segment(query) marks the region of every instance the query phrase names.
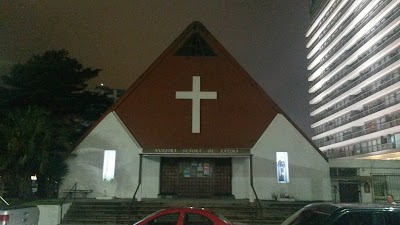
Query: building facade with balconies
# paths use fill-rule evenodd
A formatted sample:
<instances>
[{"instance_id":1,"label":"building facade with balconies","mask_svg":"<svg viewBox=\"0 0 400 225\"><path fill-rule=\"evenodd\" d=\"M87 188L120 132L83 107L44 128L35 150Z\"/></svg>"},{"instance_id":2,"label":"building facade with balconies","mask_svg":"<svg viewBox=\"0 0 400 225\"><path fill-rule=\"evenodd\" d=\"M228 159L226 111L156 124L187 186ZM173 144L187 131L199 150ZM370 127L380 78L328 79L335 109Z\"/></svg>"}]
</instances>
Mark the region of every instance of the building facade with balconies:
<instances>
[{"instance_id":1,"label":"building facade with balconies","mask_svg":"<svg viewBox=\"0 0 400 225\"><path fill-rule=\"evenodd\" d=\"M308 53L309 87L311 115L314 120L311 126L314 130L313 141L330 160L333 189L335 195L340 192L334 189L354 189L353 193L346 193L350 196L358 191L360 193L358 201L370 201L379 202L388 193L395 193L400 199L400 191L398 187L400 183L400 160L400 103L400 0L310 0L311 24L306 33ZM376 176L385 175L382 179Z\"/></svg>"}]
</instances>

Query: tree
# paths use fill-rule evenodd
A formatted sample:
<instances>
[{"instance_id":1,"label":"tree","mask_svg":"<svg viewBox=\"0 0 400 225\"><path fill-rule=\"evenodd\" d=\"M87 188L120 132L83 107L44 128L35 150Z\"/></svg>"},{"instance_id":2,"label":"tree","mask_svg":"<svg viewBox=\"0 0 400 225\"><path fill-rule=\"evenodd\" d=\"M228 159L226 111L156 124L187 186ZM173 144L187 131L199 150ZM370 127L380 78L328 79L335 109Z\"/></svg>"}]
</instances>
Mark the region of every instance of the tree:
<instances>
[{"instance_id":1,"label":"tree","mask_svg":"<svg viewBox=\"0 0 400 225\"><path fill-rule=\"evenodd\" d=\"M71 58L66 50L50 50L41 55L36 55L23 64L17 64L11 67L9 76L2 76L3 84L10 88L0 90L0 110L3 109L7 110L11 108L25 107L34 105L46 108L61 120L63 124L76 131L72 141L74 142L85 130L89 124L99 117L113 102L106 95L101 95L85 90L87 86L86 82L99 75L100 69L84 68L75 58Z\"/></svg>"},{"instance_id":2,"label":"tree","mask_svg":"<svg viewBox=\"0 0 400 225\"><path fill-rule=\"evenodd\" d=\"M76 112L75 102L78 101L83 91L87 86L85 82L94 77L98 76L100 69L84 68L75 58L71 58L66 50L50 50L41 55L35 55L24 64L17 64L12 67L9 76L2 76L3 83L12 87L12 88L5 97L2 102L9 107L22 107L30 105L36 105L48 108L52 111L58 114L67 114Z\"/></svg>"},{"instance_id":3,"label":"tree","mask_svg":"<svg viewBox=\"0 0 400 225\"><path fill-rule=\"evenodd\" d=\"M112 103L107 97L85 90L87 81L99 75L100 69L85 68L75 58L71 58L66 50L50 50L41 55L36 55L23 64L17 64L11 67L9 75L1 77L5 88L0 89L0 112L3 116L0 120L0 174L7 174L11 181L15 181L16 193L21 196L26 193L30 176L34 174L38 174L39 188L38 193L45 195L52 192L53 186L60 183L67 170L64 159L71 149L66 145L72 145L92 122L100 116Z\"/></svg>"},{"instance_id":4,"label":"tree","mask_svg":"<svg viewBox=\"0 0 400 225\"><path fill-rule=\"evenodd\" d=\"M5 180L8 180L9 189L15 191L14 195L20 197L25 197L31 192L30 185L30 177L36 174L39 179L39 193L47 193L46 189L52 184L61 182L62 177L68 171L64 160L70 151L71 147L68 138L68 134L54 117L46 109L35 106L31 107L14 109L2 114L0 121L0 173L5 175Z\"/></svg>"}]
</instances>

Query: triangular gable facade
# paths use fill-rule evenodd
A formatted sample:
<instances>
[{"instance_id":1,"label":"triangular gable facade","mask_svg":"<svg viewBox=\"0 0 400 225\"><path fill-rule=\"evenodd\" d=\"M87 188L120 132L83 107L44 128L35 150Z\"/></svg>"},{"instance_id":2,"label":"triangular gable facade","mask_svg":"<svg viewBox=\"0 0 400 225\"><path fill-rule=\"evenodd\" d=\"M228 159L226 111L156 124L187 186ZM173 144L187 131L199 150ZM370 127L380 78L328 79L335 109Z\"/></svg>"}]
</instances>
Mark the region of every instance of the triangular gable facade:
<instances>
[{"instance_id":1,"label":"triangular gable facade","mask_svg":"<svg viewBox=\"0 0 400 225\"><path fill-rule=\"evenodd\" d=\"M264 131L279 112L279 110L257 83L251 78L233 58L199 22L193 22L183 33L127 91L119 103L115 106L114 110L143 148L252 148ZM208 93L213 93L216 99L202 99L197 103L190 99L177 98L177 93L185 92L195 98ZM198 85L197 94L192 91L196 88L192 85ZM193 126L199 126L197 131L192 132ZM192 109L194 104L198 104L198 108ZM191 118L197 113L199 118Z\"/></svg>"},{"instance_id":2,"label":"triangular gable facade","mask_svg":"<svg viewBox=\"0 0 400 225\"><path fill-rule=\"evenodd\" d=\"M75 157L69 161L70 172L66 178L61 190L69 189L76 181L83 189L94 189L93 197L101 196L106 192L112 196L123 198L131 198L136 187L140 188L137 198L154 198L164 194L176 194L180 191L194 195L209 191L209 194L226 194L241 198L254 199L250 180L254 180L254 185L264 192L258 196L264 199L271 199L272 193L285 192L295 192L304 200L330 200L329 166L326 159L252 78L221 45L200 22L193 22L185 30L132 85L124 94L87 133L74 151ZM115 150L116 154L114 178L109 182L101 178L103 173L104 150ZM289 183L289 169L285 170L285 182L276 179L279 174L277 152L282 152L289 156L286 160L286 165L292 165L296 170L290 173L292 178ZM318 183L319 187L311 193L310 182ZM194 193L192 186L201 185L202 189ZM226 171L226 174L215 174L211 171ZM190 180L191 188L185 187ZM208 183L203 181L213 177ZM315 164L309 165L311 159ZM249 178L254 173L254 179ZM214 188L208 188L209 183Z\"/></svg>"}]
</instances>

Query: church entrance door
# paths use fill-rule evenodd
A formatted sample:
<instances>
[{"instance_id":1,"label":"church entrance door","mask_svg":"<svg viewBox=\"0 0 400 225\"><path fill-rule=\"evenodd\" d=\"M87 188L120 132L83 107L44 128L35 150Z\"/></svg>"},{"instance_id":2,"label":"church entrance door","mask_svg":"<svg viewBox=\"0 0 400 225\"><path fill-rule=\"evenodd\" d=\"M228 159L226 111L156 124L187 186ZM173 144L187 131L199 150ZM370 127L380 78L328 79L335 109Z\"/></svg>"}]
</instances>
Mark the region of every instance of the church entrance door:
<instances>
[{"instance_id":1,"label":"church entrance door","mask_svg":"<svg viewBox=\"0 0 400 225\"><path fill-rule=\"evenodd\" d=\"M193 197L227 196L231 196L232 192L231 182L232 178L231 158L161 158L160 195L173 195Z\"/></svg>"}]
</instances>

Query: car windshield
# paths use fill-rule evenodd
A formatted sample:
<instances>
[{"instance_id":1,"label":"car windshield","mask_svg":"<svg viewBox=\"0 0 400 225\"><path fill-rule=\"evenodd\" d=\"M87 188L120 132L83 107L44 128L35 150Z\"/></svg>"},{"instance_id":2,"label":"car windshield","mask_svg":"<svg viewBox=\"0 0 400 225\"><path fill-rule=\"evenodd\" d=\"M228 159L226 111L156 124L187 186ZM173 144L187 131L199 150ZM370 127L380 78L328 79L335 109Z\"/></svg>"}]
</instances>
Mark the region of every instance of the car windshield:
<instances>
[{"instance_id":1,"label":"car windshield","mask_svg":"<svg viewBox=\"0 0 400 225\"><path fill-rule=\"evenodd\" d=\"M211 212L220 219L227 223L227 224L231 225L232 223L226 218L220 214L219 214L215 212Z\"/></svg>"},{"instance_id":2,"label":"car windshield","mask_svg":"<svg viewBox=\"0 0 400 225\"><path fill-rule=\"evenodd\" d=\"M297 212L291 216L280 225L322 225L327 224L330 218L330 214L328 213L318 211L314 211L310 209L305 209Z\"/></svg>"},{"instance_id":3,"label":"car windshield","mask_svg":"<svg viewBox=\"0 0 400 225\"><path fill-rule=\"evenodd\" d=\"M150 217L151 217L156 214L164 210L165 209L160 209L162 210L159 210L148 215L142 219L133 224L134 225L136 225L140 223Z\"/></svg>"}]
</instances>

